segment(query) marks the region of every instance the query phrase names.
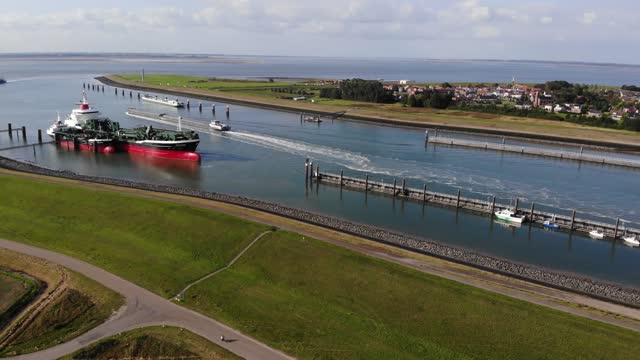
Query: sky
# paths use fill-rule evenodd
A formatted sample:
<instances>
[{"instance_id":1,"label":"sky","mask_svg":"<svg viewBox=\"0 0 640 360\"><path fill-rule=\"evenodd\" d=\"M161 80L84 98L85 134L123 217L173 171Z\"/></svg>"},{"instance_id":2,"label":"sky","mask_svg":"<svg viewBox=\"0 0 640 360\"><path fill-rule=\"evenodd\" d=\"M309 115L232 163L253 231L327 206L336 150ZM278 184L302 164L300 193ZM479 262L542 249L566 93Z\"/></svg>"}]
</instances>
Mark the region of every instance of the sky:
<instances>
[{"instance_id":1,"label":"sky","mask_svg":"<svg viewBox=\"0 0 640 360\"><path fill-rule=\"evenodd\" d=\"M597 62L640 64L640 20L640 0L564 0L560 1L532 0L319 0L180 0L166 1L114 0L110 1L78 0L0 0L0 53L33 52L118 52L353 57L389 57L412 58L536 60Z\"/></svg>"}]
</instances>

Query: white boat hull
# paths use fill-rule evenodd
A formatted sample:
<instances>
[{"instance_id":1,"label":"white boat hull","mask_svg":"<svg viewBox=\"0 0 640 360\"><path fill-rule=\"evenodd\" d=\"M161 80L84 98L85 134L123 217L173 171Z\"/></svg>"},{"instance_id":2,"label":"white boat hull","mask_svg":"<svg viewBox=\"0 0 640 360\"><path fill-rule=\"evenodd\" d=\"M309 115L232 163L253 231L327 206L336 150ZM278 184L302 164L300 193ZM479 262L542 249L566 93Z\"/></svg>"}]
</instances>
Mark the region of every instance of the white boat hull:
<instances>
[{"instance_id":1,"label":"white boat hull","mask_svg":"<svg viewBox=\"0 0 640 360\"><path fill-rule=\"evenodd\" d=\"M494 214L497 219L500 220L517 224L522 224L525 218L521 216L516 216L507 214L500 212L495 212Z\"/></svg>"},{"instance_id":2,"label":"white boat hull","mask_svg":"<svg viewBox=\"0 0 640 360\"><path fill-rule=\"evenodd\" d=\"M632 237L623 237L623 241L627 244L633 246L640 246L640 241L634 236Z\"/></svg>"}]
</instances>

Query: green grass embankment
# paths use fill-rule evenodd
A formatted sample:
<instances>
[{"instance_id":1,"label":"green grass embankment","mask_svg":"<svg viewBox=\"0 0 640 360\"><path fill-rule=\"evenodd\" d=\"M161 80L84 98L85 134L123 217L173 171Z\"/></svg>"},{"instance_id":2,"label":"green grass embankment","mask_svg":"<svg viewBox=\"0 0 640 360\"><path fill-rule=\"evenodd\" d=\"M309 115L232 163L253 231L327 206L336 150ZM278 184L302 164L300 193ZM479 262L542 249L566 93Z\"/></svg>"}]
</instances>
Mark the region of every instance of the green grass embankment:
<instances>
[{"instance_id":1,"label":"green grass embankment","mask_svg":"<svg viewBox=\"0 0 640 360\"><path fill-rule=\"evenodd\" d=\"M190 289L185 295L185 305L226 323L277 348L303 359L326 358L349 359L496 359L617 359L631 359L640 352L637 333L564 313L419 272L320 241L295 234L278 231L262 238L230 268ZM27 242L76 256L154 289L162 289L145 278L171 278L171 286L180 287L189 283L179 272L187 267L183 253L195 246L206 254L221 250L230 255L237 252L237 241L226 240L221 236L209 241L211 232L232 237L248 228L259 229L264 227L226 216L185 206L176 211L176 204L40 182L0 177L0 185L6 189L6 198L0 206L0 216L9 213L16 215L1 231L0 236ZM24 233L21 214L37 214L41 224L54 223L61 214L41 211L37 208L59 208L61 199L90 200L93 210L82 212L84 226L98 232L113 220L105 220L118 202L126 201L114 217L136 219L117 223L120 235L138 232L141 224L158 226L160 217L166 229L181 223L176 213L204 214L200 225L208 230L188 233L191 238L166 235L159 231L129 238L127 242L111 241L105 232L96 239L88 238L62 242L41 232ZM114 264L123 265L121 257L133 252L140 260L130 262L126 271L116 269ZM165 266L147 262L154 258ZM148 248L146 253L140 253L141 244ZM162 245L155 247L148 244L156 241ZM97 246L101 256L93 254ZM89 248L91 256L83 253ZM20 201L35 198L39 201ZM167 251L176 248L182 251Z\"/></svg>"},{"instance_id":2,"label":"green grass embankment","mask_svg":"<svg viewBox=\"0 0 640 360\"><path fill-rule=\"evenodd\" d=\"M234 267L190 289L185 298L185 305L225 322L276 347L303 359L331 358L354 359L583 359L624 359L637 355L640 350L636 333L528 303L415 271L398 265L364 256L339 247L291 233L279 232L268 235L247 252Z\"/></svg>"},{"instance_id":3,"label":"green grass embankment","mask_svg":"<svg viewBox=\"0 0 640 360\"><path fill-rule=\"evenodd\" d=\"M121 296L84 276L40 259L0 248L0 266L15 271L23 272L47 285L44 291L33 303L31 301L40 289L40 284L33 279L29 279L33 284L32 296L15 312L11 322L5 328L17 329L12 336L5 332L0 334L0 357L29 353L47 348L72 339L106 321L124 303Z\"/></svg>"},{"instance_id":4,"label":"green grass embankment","mask_svg":"<svg viewBox=\"0 0 640 360\"><path fill-rule=\"evenodd\" d=\"M0 205L0 217L6 220L0 230L0 237L50 249L87 261L134 282L165 297L174 295L187 284L226 265L235 255L267 227L203 209L129 196L16 179L7 177L0 177L0 186L7 194Z\"/></svg>"},{"instance_id":5,"label":"green grass embankment","mask_svg":"<svg viewBox=\"0 0 640 360\"><path fill-rule=\"evenodd\" d=\"M35 280L17 273L0 268L0 333L4 328L6 324L18 313L37 295L41 285Z\"/></svg>"},{"instance_id":6,"label":"green grass embankment","mask_svg":"<svg viewBox=\"0 0 640 360\"><path fill-rule=\"evenodd\" d=\"M196 359L219 360L235 360L241 358L195 334L182 329L171 327L150 327L137 329L107 338L60 359L65 360L132 359Z\"/></svg>"}]
</instances>

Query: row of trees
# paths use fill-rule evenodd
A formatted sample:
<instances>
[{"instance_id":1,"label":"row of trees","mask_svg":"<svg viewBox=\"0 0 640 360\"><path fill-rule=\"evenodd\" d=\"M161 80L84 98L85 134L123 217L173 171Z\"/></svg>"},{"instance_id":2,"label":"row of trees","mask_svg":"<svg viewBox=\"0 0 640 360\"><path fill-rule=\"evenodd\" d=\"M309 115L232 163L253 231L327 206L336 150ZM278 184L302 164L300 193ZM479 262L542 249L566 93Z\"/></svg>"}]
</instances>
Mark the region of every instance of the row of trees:
<instances>
[{"instance_id":1,"label":"row of trees","mask_svg":"<svg viewBox=\"0 0 640 360\"><path fill-rule=\"evenodd\" d=\"M339 88L325 88L321 89L320 94L321 97L336 99L341 99L367 102L382 103L391 103L396 102L392 92L384 89L383 84L378 81L358 79L349 79L341 81Z\"/></svg>"},{"instance_id":2,"label":"row of trees","mask_svg":"<svg viewBox=\"0 0 640 360\"><path fill-rule=\"evenodd\" d=\"M534 87L541 89L547 92L553 93L553 96L556 103L575 103L581 105L586 105L590 107L604 112L607 111L619 101L616 92L610 89L598 89L588 85L577 84L573 84L566 81L550 81L543 84L538 84Z\"/></svg>"},{"instance_id":3,"label":"row of trees","mask_svg":"<svg viewBox=\"0 0 640 360\"><path fill-rule=\"evenodd\" d=\"M405 105L411 107L419 107L441 109L445 109L449 107L453 102L453 95L446 93L442 93L435 91L425 93L416 95L411 95L407 97L402 97L401 102Z\"/></svg>"}]
</instances>

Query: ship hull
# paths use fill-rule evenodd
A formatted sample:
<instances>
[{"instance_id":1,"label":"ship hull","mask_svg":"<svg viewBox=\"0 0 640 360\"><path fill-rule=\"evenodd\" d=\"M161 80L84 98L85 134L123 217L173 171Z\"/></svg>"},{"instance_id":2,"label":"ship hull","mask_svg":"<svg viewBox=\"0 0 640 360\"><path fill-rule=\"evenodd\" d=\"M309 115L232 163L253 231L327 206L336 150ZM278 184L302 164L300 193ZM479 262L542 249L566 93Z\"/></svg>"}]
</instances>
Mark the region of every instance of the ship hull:
<instances>
[{"instance_id":1,"label":"ship hull","mask_svg":"<svg viewBox=\"0 0 640 360\"><path fill-rule=\"evenodd\" d=\"M97 145L97 149L93 143L88 143L83 141L77 142L77 150L82 151L103 153L108 154L116 152L116 147L112 143L108 142L104 142ZM61 140L58 145L62 148L72 150L76 150L76 144L71 140Z\"/></svg>"},{"instance_id":2,"label":"ship hull","mask_svg":"<svg viewBox=\"0 0 640 360\"><path fill-rule=\"evenodd\" d=\"M165 146L156 146L148 144L131 142L122 142L118 144L118 150L132 154L155 158L176 160L191 161L196 162L200 161L200 155L195 151L197 144L185 147L178 149Z\"/></svg>"}]
</instances>

